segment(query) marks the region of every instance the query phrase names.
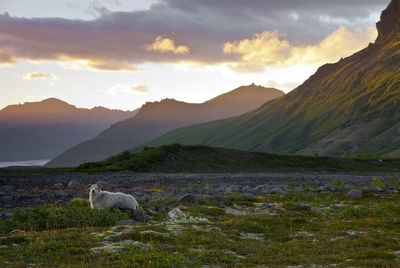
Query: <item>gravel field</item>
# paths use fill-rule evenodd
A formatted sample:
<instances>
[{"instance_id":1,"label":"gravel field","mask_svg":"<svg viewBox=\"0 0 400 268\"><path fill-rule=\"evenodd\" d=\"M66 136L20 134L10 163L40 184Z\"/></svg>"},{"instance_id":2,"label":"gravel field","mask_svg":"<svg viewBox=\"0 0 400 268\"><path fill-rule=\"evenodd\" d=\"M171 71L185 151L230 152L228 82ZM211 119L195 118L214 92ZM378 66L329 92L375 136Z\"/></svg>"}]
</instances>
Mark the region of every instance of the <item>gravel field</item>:
<instances>
[{"instance_id":1,"label":"gravel field","mask_svg":"<svg viewBox=\"0 0 400 268\"><path fill-rule=\"evenodd\" d=\"M0 208L27 207L49 203L58 204L64 204L74 197L87 197L86 185L99 182L105 190L118 191L132 194L143 202L162 197L169 198L178 198L187 194L199 195L222 196L228 192L237 192L251 195L274 193L284 193L290 191L301 192L305 191L326 192L340 192L357 188L378 188L372 184L372 180L378 180L386 185L383 191L390 192L398 191L398 185L393 182L400 178L400 174L365 174L361 175L345 174L286 173L266 174L152 174L148 173L144 174L129 172L106 173L96 174L74 173L62 173L52 174L46 173L0 172Z\"/></svg>"}]
</instances>

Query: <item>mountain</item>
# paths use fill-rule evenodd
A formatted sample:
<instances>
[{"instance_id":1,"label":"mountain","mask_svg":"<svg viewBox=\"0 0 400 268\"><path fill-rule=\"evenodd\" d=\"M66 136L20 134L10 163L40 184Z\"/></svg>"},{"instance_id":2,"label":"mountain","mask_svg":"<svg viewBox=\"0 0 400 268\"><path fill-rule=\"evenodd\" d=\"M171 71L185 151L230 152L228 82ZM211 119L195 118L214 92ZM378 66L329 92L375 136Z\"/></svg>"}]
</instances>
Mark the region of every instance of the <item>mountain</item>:
<instances>
[{"instance_id":1,"label":"mountain","mask_svg":"<svg viewBox=\"0 0 400 268\"><path fill-rule=\"evenodd\" d=\"M147 103L143 105L136 116L117 123L113 125L95 138L84 142L68 150L48 163L47 166L52 167L57 167L76 166L85 162L90 162L102 160L128 149L140 146L149 141L167 132L180 127L202 122L210 121L235 116L256 108L264 103L284 95L284 93L276 89L258 86L254 85L240 87L232 91L217 97L204 103L196 104L182 102L171 99L166 99L159 102Z\"/></svg>"},{"instance_id":2,"label":"mountain","mask_svg":"<svg viewBox=\"0 0 400 268\"><path fill-rule=\"evenodd\" d=\"M289 154L324 155L370 157L400 157L400 151L400 0L393 0L383 13L377 26L379 35L376 42L359 52L334 64L327 64L319 68L317 72L300 86L285 96L268 103L255 110L235 118L192 126L173 131L149 143L149 147L173 143L196 144L256 151Z\"/></svg>"},{"instance_id":3,"label":"mountain","mask_svg":"<svg viewBox=\"0 0 400 268\"><path fill-rule=\"evenodd\" d=\"M76 107L60 100L54 98L50 98L39 102L29 102L17 105L11 105L6 107L0 111L0 161L18 161L29 160L50 159L70 147L90 138L95 136L115 122L122 120L134 115L136 112L127 112L116 110L111 110L101 107L96 107L92 109L85 109Z\"/></svg>"}]
</instances>

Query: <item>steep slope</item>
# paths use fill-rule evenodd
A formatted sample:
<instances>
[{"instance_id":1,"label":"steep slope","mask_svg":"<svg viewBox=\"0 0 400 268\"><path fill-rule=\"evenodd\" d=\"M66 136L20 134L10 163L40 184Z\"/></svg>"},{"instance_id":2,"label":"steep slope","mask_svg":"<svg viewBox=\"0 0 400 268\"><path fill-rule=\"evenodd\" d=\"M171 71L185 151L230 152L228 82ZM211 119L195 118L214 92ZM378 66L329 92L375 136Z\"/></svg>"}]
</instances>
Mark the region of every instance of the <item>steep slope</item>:
<instances>
[{"instance_id":1,"label":"steep slope","mask_svg":"<svg viewBox=\"0 0 400 268\"><path fill-rule=\"evenodd\" d=\"M303 84L284 97L268 103L256 110L235 118L188 127L171 132L153 141L149 145L156 146L170 143L197 144L278 153L291 153L332 155L399 156L400 148L400 0L393 0L387 9L382 13L381 21L377 24L379 35L375 43L355 54L334 64L328 64L323 66Z\"/></svg>"},{"instance_id":2,"label":"steep slope","mask_svg":"<svg viewBox=\"0 0 400 268\"><path fill-rule=\"evenodd\" d=\"M135 114L134 112L127 112L99 107L91 109L85 109L79 108L57 99L52 98L41 101L8 106L0 111L0 161L18 161L27 160L50 159L66 149L98 134L113 123L131 116Z\"/></svg>"},{"instance_id":3,"label":"steep slope","mask_svg":"<svg viewBox=\"0 0 400 268\"><path fill-rule=\"evenodd\" d=\"M136 116L115 124L93 139L84 142L68 150L48 163L48 167L55 167L76 166L82 163L102 160L133 147L137 147L167 132L180 127L202 122L205 122L238 115L256 108L268 101L284 95L280 90L253 85L241 87L202 104L194 104L182 102L170 99L166 99L159 102L149 103L145 104L140 110Z\"/></svg>"}]
</instances>

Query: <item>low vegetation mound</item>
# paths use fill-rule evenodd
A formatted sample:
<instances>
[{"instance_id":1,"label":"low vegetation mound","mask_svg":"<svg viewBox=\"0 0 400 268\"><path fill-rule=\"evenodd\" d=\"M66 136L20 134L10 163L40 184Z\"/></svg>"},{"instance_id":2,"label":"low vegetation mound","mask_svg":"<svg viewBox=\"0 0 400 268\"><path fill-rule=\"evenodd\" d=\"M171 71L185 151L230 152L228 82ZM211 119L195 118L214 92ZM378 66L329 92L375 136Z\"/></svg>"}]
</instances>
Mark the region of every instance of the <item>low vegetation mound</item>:
<instances>
[{"instance_id":1,"label":"low vegetation mound","mask_svg":"<svg viewBox=\"0 0 400 268\"><path fill-rule=\"evenodd\" d=\"M106 209L96 210L91 209L88 200L77 198L73 198L66 206L52 205L48 205L25 209L13 209L11 218L0 222L0 234L9 232L14 229L29 231L38 231L54 229L72 228L91 227L106 227L115 225L120 220L128 219L129 215L119 210L110 210Z\"/></svg>"},{"instance_id":2,"label":"low vegetation mound","mask_svg":"<svg viewBox=\"0 0 400 268\"><path fill-rule=\"evenodd\" d=\"M324 157L311 157L295 155L294 156L280 155L243 151L233 149L217 148L191 145L185 146L177 144L154 147L146 147L142 151L135 153L127 151L101 162L89 163L83 164L77 168L78 171L91 172L99 172L128 170L138 172L146 172L183 173L187 172L200 173L224 173L247 172L280 172L284 171L289 172L396 172L400 166L400 160L369 160L342 158Z\"/></svg>"}]
</instances>

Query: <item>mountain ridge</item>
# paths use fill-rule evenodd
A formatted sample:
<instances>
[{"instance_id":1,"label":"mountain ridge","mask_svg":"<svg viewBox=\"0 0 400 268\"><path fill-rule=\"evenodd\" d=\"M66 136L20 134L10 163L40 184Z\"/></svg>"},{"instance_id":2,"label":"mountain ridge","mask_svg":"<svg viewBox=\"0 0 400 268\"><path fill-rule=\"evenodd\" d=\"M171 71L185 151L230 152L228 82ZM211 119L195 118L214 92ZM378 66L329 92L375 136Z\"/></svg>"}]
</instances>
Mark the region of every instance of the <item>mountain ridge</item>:
<instances>
[{"instance_id":1,"label":"mountain ridge","mask_svg":"<svg viewBox=\"0 0 400 268\"><path fill-rule=\"evenodd\" d=\"M187 103L171 99L165 99L161 101L143 104L136 116L130 118L116 123L93 139L85 141L80 144L69 149L48 163L47 167L55 167L76 166L85 162L100 161L130 148L140 146L154 138L176 128L201 122L211 121L217 119L229 117L237 115L255 108L262 104L275 98L283 96L284 93L275 89L261 87L253 84L248 86L242 87L224 94L222 98L227 99L236 99L233 95L240 94L253 96L247 100L246 105L234 105L229 102L221 103L221 98L213 98L211 102L197 103Z\"/></svg>"},{"instance_id":2,"label":"mountain ridge","mask_svg":"<svg viewBox=\"0 0 400 268\"><path fill-rule=\"evenodd\" d=\"M377 24L379 34L376 42L364 49L336 63L323 65L308 80L285 96L270 102L253 111L235 118L178 129L150 142L148 146L157 146L174 143L195 144L274 153L291 154L347 156L362 155L370 157L387 156L395 157L400 148L400 76L400 23L400 0L394 0L382 14L381 22ZM392 31L388 29L392 21L399 23L391 26Z\"/></svg>"},{"instance_id":3,"label":"mountain ridge","mask_svg":"<svg viewBox=\"0 0 400 268\"><path fill-rule=\"evenodd\" d=\"M49 159L70 147L87 139L95 136L114 122L121 120L134 115L137 111L132 111L126 112L118 110L112 110L102 107L89 109L85 108L79 108L64 101L54 98L50 98L37 102L27 102L23 104L10 105L0 110L0 149L0 161L19 161L43 159Z\"/></svg>"}]
</instances>

